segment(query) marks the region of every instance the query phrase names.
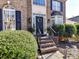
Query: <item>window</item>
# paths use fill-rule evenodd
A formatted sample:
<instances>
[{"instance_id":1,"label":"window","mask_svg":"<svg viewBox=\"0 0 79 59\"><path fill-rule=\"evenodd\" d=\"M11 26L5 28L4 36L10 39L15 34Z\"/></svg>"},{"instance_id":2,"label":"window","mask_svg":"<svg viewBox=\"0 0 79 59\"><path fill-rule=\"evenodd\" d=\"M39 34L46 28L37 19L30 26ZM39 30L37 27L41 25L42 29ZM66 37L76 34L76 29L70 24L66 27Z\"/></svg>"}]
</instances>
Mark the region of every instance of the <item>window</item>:
<instances>
[{"instance_id":1,"label":"window","mask_svg":"<svg viewBox=\"0 0 79 59\"><path fill-rule=\"evenodd\" d=\"M13 6L9 5L5 5L3 8L3 30L10 30L8 29L13 30L17 29L16 28L16 24L15 15L15 9L13 9Z\"/></svg>"},{"instance_id":2,"label":"window","mask_svg":"<svg viewBox=\"0 0 79 59\"><path fill-rule=\"evenodd\" d=\"M52 18L53 24L63 24L63 16L56 15L58 16L53 16Z\"/></svg>"},{"instance_id":3,"label":"window","mask_svg":"<svg viewBox=\"0 0 79 59\"><path fill-rule=\"evenodd\" d=\"M56 1L52 1L52 10L57 11L62 11L63 8L62 5L63 7L62 2Z\"/></svg>"},{"instance_id":4,"label":"window","mask_svg":"<svg viewBox=\"0 0 79 59\"><path fill-rule=\"evenodd\" d=\"M45 5L45 0L33 0L33 4L40 5Z\"/></svg>"}]
</instances>

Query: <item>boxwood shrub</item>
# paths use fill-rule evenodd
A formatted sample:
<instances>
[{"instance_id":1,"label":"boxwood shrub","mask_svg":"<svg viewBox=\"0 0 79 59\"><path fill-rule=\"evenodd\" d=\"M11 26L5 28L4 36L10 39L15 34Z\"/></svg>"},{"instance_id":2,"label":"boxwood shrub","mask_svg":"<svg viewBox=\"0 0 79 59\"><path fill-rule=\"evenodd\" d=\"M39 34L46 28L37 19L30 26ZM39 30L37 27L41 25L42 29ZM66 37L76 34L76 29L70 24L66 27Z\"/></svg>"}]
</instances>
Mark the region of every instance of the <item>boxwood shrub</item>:
<instances>
[{"instance_id":1,"label":"boxwood shrub","mask_svg":"<svg viewBox=\"0 0 79 59\"><path fill-rule=\"evenodd\" d=\"M75 24L77 31L77 35L79 35L79 24Z\"/></svg>"},{"instance_id":2,"label":"boxwood shrub","mask_svg":"<svg viewBox=\"0 0 79 59\"><path fill-rule=\"evenodd\" d=\"M77 30L75 26L76 25L71 24L65 24L65 36L67 37L71 37L74 33L74 36L77 32Z\"/></svg>"},{"instance_id":3,"label":"boxwood shrub","mask_svg":"<svg viewBox=\"0 0 79 59\"><path fill-rule=\"evenodd\" d=\"M64 35L65 31L65 27L64 24L56 24L52 26L54 27L53 28L56 32L57 33L59 34L57 35Z\"/></svg>"},{"instance_id":4,"label":"boxwood shrub","mask_svg":"<svg viewBox=\"0 0 79 59\"><path fill-rule=\"evenodd\" d=\"M37 46L36 41L32 34L26 31L4 31L0 32L0 59L35 59L36 54L37 50L36 52L37 49Z\"/></svg>"}]
</instances>

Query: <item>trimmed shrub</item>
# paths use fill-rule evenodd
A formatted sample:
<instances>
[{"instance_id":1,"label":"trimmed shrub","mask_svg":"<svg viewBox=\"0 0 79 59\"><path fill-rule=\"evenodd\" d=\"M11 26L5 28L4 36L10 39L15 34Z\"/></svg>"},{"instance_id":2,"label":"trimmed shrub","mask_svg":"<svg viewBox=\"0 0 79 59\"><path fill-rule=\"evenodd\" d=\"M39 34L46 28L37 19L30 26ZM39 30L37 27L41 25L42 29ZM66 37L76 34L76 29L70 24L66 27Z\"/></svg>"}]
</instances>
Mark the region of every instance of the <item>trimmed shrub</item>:
<instances>
[{"instance_id":1,"label":"trimmed shrub","mask_svg":"<svg viewBox=\"0 0 79 59\"><path fill-rule=\"evenodd\" d=\"M72 37L73 33L74 35L78 32L77 31L76 27L72 24L65 24L65 36L68 37Z\"/></svg>"},{"instance_id":2,"label":"trimmed shrub","mask_svg":"<svg viewBox=\"0 0 79 59\"><path fill-rule=\"evenodd\" d=\"M64 24L59 24L57 25L53 25L52 29L53 28L59 35L64 35L65 32L65 28Z\"/></svg>"},{"instance_id":3,"label":"trimmed shrub","mask_svg":"<svg viewBox=\"0 0 79 59\"><path fill-rule=\"evenodd\" d=\"M79 24L75 24L77 31L77 35L79 35Z\"/></svg>"},{"instance_id":4,"label":"trimmed shrub","mask_svg":"<svg viewBox=\"0 0 79 59\"><path fill-rule=\"evenodd\" d=\"M37 49L37 46L36 41L32 34L26 31L4 31L0 32L0 59L35 59L36 54L37 50L36 52Z\"/></svg>"},{"instance_id":5,"label":"trimmed shrub","mask_svg":"<svg viewBox=\"0 0 79 59\"><path fill-rule=\"evenodd\" d=\"M30 27L29 29L28 27L28 31L32 33L35 31L34 28Z\"/></svg>"}]
</instances>

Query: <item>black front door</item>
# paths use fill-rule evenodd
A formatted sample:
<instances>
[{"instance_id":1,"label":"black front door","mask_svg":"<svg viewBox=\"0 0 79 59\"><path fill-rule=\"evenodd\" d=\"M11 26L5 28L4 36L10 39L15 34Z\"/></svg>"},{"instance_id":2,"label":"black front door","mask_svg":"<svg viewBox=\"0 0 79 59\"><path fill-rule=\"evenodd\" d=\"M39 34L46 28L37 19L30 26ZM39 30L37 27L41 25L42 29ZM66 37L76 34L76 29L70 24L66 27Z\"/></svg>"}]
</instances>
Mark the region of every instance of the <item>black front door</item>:
<instances>
[{"instance_id":1,"label":"black front door","mask_svg":"<svg viewBox=\"0 0 79 59\"><path fill-rule=\"evenodd\" d=\"M36 16L36 34L38 35L39 34L43 34L43 17Z\"/></svg>"}]
</instances>

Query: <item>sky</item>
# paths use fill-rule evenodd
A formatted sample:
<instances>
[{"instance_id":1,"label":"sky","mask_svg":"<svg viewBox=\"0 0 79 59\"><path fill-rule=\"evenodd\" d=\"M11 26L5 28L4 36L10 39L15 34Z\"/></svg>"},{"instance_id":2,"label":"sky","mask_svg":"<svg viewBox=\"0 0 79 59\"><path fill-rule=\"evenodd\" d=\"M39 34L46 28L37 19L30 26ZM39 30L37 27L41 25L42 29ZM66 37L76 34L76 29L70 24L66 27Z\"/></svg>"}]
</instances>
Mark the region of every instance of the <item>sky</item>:
<instances>
[{"instance_id":1,"label":"sky","mask_svg":"<svg viewBox=\"0 0 79 59\"><path fill-rule=\"evenodd\" d=\"M66 17L69 18L79 15L79 0L67 0L66 5Z\"/></svg>"}]
</instances>

